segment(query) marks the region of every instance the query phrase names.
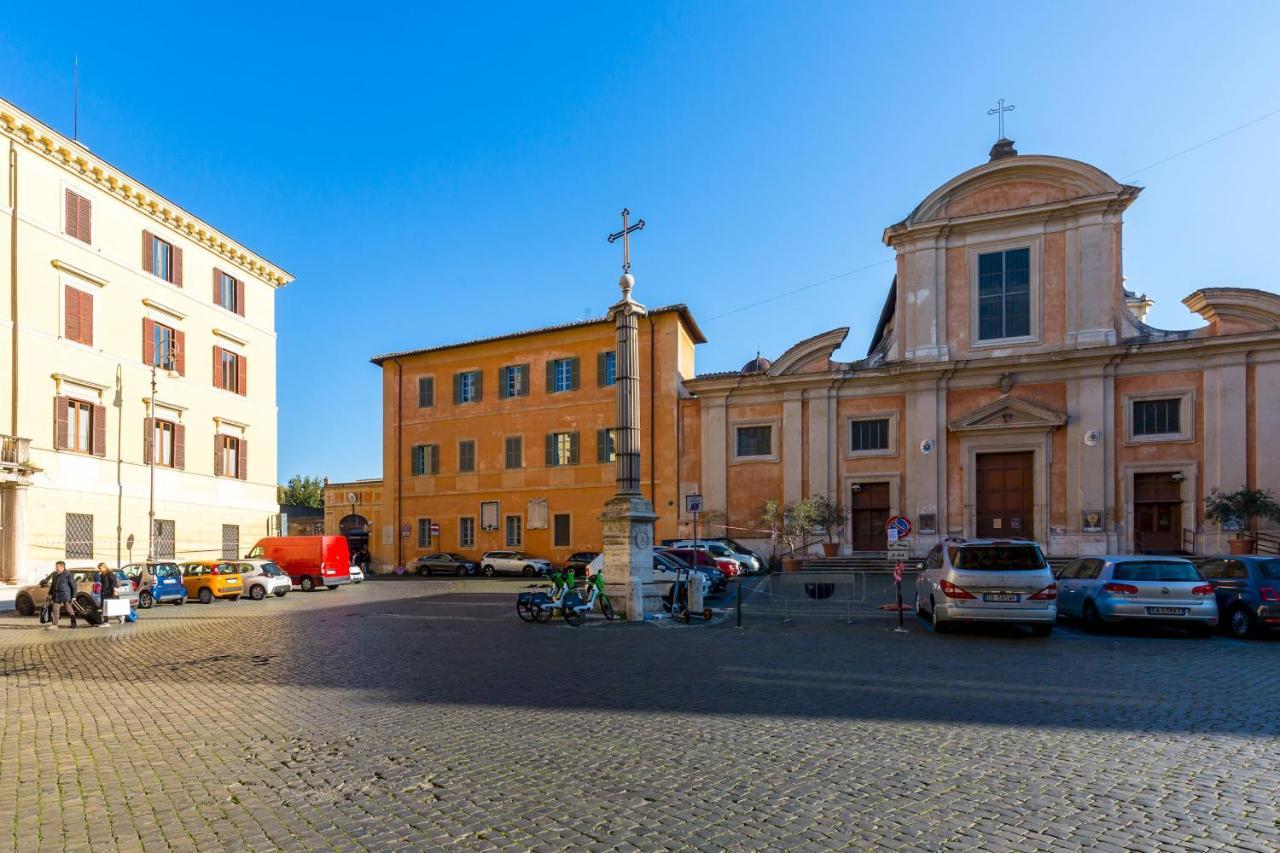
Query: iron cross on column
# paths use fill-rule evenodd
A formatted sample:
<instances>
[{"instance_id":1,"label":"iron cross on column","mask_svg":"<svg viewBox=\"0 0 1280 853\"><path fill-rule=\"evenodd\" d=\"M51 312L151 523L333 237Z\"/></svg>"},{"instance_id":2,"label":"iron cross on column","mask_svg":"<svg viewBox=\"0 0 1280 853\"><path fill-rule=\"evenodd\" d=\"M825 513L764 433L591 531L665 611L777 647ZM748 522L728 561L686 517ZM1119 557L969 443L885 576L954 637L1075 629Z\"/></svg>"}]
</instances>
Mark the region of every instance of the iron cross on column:
<instances>
[{"instance_id":1,"label":"iron cross on column","mask_svg":"<svg viewBox=\"0 0 1280 853\"><path fill-rule=\"evenodd\" d=\"M629 209L624 208L621 213L623 229L609 235L607 239L610 245L620 239L623 241L623 261L622 268L624 275L630 272L629 249L629 234L644 229L646 223L642 218L633 225L628 224L630 213Z\"/></svg>"},{"instance_id":2,"label":"iron cross on column","mask_svg":"<svg viewBox=\"0 0 1280 853\"><path fill-rule=\"evenodd\" d=\"M1005 139L1004 122L1004 113L1015 110L1015 106L1011 104L1006 106L1005 100L1002 98L998 100L998 107L987 110L988 115L998 115L999 139Z\"/></svg>"}]
</instances>

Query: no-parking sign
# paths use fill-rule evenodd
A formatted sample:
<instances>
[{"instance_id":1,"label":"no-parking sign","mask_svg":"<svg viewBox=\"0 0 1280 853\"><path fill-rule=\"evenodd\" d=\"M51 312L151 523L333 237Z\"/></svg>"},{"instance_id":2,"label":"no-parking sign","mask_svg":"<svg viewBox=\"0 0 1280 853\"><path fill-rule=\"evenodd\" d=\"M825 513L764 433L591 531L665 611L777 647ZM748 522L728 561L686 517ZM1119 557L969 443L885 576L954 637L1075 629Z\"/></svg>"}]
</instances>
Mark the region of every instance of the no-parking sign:
<instances>
[{"instance_id":1,"label":"no-parking sign","mask_svg":"<svg viewBox=\"0 0 1280 853\"><path fill-rule=\"evenodd\" d=\"M886 530L889 542L896 542L910 535L912 528L910 521L906 517L900 516L893 516L886 521Z\"/></svg>"}]
</instances>

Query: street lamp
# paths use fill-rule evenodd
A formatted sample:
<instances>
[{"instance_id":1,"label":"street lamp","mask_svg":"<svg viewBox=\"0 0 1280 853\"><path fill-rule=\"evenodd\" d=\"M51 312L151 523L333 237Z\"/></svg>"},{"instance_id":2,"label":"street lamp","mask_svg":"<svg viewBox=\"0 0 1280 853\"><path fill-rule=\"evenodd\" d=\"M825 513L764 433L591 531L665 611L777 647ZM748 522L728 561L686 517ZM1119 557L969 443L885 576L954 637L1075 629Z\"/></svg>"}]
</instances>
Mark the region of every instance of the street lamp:
<instances>
[{"instance_id":1,"label":"street lamp","mask_svg":"<svg viewBox=\"0 0 1280 853\"><path fill-rule=\"evenodd\" d=\"M149 449L149 474L150 478L149 495L149 532L147 552L147 563L153 562L155 557L154 544L156 531L155 514L155 457L158 451L156 436L156 400L158 359L154 356L151 366L151 389L149 415L149 428L151 433L147 442ZM176 369L178 351L176 341L171 334L164 338L165 348L163 362L166 374L171 378L177 378L179 375Z\"/></svg>"}]
</instances>

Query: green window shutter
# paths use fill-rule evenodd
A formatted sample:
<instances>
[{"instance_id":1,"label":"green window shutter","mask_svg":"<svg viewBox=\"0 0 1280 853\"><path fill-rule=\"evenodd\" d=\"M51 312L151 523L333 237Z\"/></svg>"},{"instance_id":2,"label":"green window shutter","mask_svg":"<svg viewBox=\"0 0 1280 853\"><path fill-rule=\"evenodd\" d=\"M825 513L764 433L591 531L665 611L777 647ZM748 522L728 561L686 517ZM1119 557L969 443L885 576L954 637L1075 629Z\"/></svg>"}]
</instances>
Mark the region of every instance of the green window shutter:
<instances>
[{"instance_id":1,"label":"green window shutter","mask_svg":"<svg viewBox=\"0 0 1280 853\"><path fill-rule=\"evenodd\" d=\"M418 404L420 408L431 407L434 402L434 380L430 377L419 377L418 398L419 396Z\"/></svg>"},{"instance_id":2,"label":"green window shutter","mask_svg":"<svg viewBox=\"0 0 1280 853\"><path fill-rule=\"evenodd\" d=\"M474 374L474 401L479 402L483 397L482 384L483 386L483 371L478 370L473 372Z\"/></svg>"},{"instance_id":3,"label":"green window shutter","mask_svg":"<svg viewBox=\"0 0 1280 853\"><path fill-rule=\"evenodd\" d=\"M549 394L554 392L555 384L555 360L551 359L546 362L546 382L545 391Z\"/></svg>"},{"instance_id":4,"label":"green window shutter","mask_svg":"<svg viewBox=\"0 0 1280 853\"><path fill-rule=\"evenodd\" d=\"M604 387L607 383L607 362L608 352L601 352L597 354L597 386Z\"/></svg>"},{"instance_id":5,"label":"green window shutter","mask_svg":"<svg viewBox=\"0 0 1280 853\"><path fill-rule=\"evenodd\" d=\"M439 446L434 444L426 446L429 454L429 473L434 475L439 473Z\"/></svg>"},{"instance_id":6,"label":"green window shutter","mask_svg":"<svg viewBox=\"0 0 1280 853\"><path fill-rule=\"evenodd\" d=\"M577 390L580 386L580 360L577 356L570 359L570 390Z\"/></svg>"},{"instance_id":7,"label":"green window shutter","mask_svg":"<svg viewBox=\"0 0 1280 853\"><path fill-rule=\"evenodd\" d=\"M462 387L462 374L454 374L453 379L453 402L456 405L461 403Z\"/></svg>"},{"instance_id":8,"label":"green window shutter","mask_svg":"<svg viewBox=\"0 0 1280 853\"><path fill-rule=\"evenodd\" d=\"M546 466L550 467L556 465L555 442L555 433L548 433L546 436L546 455L545 462Z\"/></svg>"},{"instance_id":9,"label":"green window shutter","mask_svg":"<svg viewBox=\"0 0 1280 853\"><path fill-rule=\"evenodd\" d=\"M530 365L526 363L518 366L520 378L520 390L521 396L527 396L530 391Z\"/></svg>"},{"instance_id":10,"label":"green window shutter","mask_svg":"<svg viewBox=\"0 0 1280 853\"><path fill-rule=\"evenodd\" d=\"M505 399L509 396L508 391L508 372L512 369L509 367L501 367L499 370L499 386L498 391L500 399Z\"/></svg>"},{"instance_id":11,"label":"green window shutter","mask_svg":"<svg viewBox=\"0 0 1280 853\"><path fill-rule=\"evenodd\" d=\"M607 463L607 453L608 429L601 429L597 431L597 463Z\"/></svg>"},{"instance_id":12,"label":"green window shutter","mask_svg":"<svg viewBox=\"0 0 1280 853\"><path fill-rule=\"evenodd\" d=\"M579 463L579 433L576 431L570 433L570 441L569 464L576 465Z\"/></svg>"}]
</instances>

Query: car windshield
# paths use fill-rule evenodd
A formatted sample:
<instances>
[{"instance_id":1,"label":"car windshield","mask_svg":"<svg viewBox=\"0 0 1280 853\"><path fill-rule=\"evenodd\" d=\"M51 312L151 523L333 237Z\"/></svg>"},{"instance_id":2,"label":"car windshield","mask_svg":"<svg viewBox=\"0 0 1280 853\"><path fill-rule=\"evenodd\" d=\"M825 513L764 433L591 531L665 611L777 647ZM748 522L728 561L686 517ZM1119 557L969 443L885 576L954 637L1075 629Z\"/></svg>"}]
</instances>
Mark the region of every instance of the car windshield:
<instances>
[{"instance_id":1,"label":"car windshield","mask_svg":"<svg viewBox=\"0 0 1280 853\"><path fill-rule=\"evenodd\" d=\"M1201 580L1199 573L1190 562L1180 561L1127 561L1114 564L1112 580L1125 581L1172 582Z\"/></svg>"},{"instance_id":2,"label":"car windshield","mask_svg":"<svg viewBox=\"0 0 1280 853\"><path fill-rule=\"evenodd\" d=\"M450 552L444 556L451 560L460 561L465 561L465 559L462 555L455 553Z\"/></svg>"},{"instance_id":3,"label":"car windshield","mask_svg":"<svg viewBox=\"0 0 1280 853\"><path fill-rule=\"evenodd\" d=\"M1029 545L991 545L956 547L950 547L949 554L952 566L958 570L975 571L1032 571L1045 569L1047 565L1038 547Z\"/></svg>"}]
</instances>

